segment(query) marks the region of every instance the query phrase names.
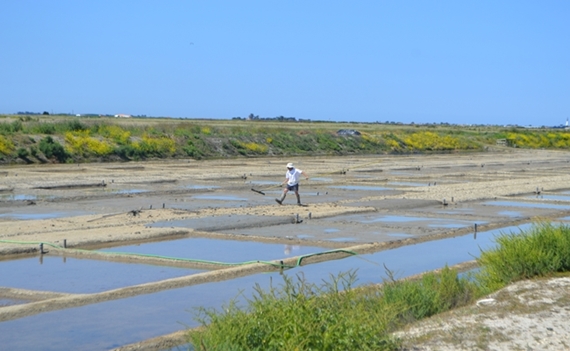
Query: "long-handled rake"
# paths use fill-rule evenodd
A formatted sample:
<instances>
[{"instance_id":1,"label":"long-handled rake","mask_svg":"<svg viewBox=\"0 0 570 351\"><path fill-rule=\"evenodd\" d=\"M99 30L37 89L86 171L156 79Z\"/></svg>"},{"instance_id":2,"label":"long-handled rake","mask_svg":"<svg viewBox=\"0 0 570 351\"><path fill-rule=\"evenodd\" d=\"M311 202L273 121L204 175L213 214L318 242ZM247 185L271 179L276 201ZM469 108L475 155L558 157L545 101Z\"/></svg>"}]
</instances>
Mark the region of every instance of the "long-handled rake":
<instances>
[{"instance_id":1,"label":"long-handled rake","mask_svg":"<svg viewBox=\"0 0 570 351\"><path fill-rule=\"evenodd\" d=\"M251 191L253 191L257 193L262 195L266 195L265 192L266 191L275 188L280 187L283 185L281 184L277 185L275 185L268 187L264 188L260 190L252 188L251 187Z\"/></svg>"}]
</instances>

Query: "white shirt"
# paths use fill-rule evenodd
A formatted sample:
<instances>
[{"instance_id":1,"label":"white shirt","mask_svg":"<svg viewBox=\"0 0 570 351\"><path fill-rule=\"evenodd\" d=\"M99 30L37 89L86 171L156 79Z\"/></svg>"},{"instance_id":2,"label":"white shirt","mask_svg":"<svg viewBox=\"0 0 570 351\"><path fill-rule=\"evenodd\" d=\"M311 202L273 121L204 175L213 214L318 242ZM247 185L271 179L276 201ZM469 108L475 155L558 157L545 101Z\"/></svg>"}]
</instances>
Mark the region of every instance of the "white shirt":
<instances>
[{"instance_id":1,"label":"white shirt","mask_svg":"<svg viewBox=\"0 0 570 351\"><path fill-rule=\"evenodd\" d=\"M288 170L286 173L287 184L290 186L293 186L300 182L299 181L299 180L303 171L295 168L291 169L293 170Z\"/></svg>"}]
</instances>

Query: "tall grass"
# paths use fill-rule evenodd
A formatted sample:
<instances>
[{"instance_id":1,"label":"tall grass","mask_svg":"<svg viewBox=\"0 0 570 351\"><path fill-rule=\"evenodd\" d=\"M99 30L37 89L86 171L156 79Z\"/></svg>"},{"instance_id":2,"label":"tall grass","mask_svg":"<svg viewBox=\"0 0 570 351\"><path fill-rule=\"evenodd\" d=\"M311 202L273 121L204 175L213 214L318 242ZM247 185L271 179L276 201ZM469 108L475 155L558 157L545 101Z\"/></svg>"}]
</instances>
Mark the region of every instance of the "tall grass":
<instances>
[{"instance_id":1,"label":"tall grass","mask_svg":"<svg viewBox=\"0 0 570 351\"><path fill-rule=\"evenodd\" d=\"M276 287L272 284L267 291L256 285L253 298L246 300L247 307L241 309L235 300L221 310L199 308L196 318L204 328L189 330L189 340L196 350L399 350L400 341L391 337L391 333L406 324L452 309L465 305L516 280L570 271L570 226L536 223L529 231L517 233L504 233L496 237L497 247L482 253L479 259L480 272L462 278L455 270L446 267L438 272L427 273L418 280L390 280L381 285L353 288L356 277L356 272L344 273L318 285L308 282L301 276L294 278L284 276L283 284Z\"/></svg>"},{"instance_id":2,"label":"tall grass","mask_svg":"<svg viewBox=\"0 0 570 351\"><path fill-rule=\"evenodd\" d=\"M435 273L426 273L419 281L411 281L405 280L386 283L381 287L384 303L390 306L399 306L400 314L397 323L404 324L425 318L466 304L472 301L478 294L476 286L471 281L466 278L460 278L455 270L445 267L441 272Z\"/></svg>"},{"instance_id":3,"label":"tall grass","mask_svg":"<svg viewBox=\"0 0 570 351\"><path fill-rule=\"evenodd\" d=\"M329 282L318 285L308 282L301 276L291 278L285 275L283 284L277 287L271 285L267 291L256 285L253 298L248 303L248 309L240 309L234 300L220 312L212 309L200 309L198 319L207 329L190 331L191 342L197 349L204 350L382 350L393 350L398 344L387 333L397 312L384 305L375 303L376 296L374 292L367 294L350 288L356 279L354 273L348 272L332 278Z\"/></svg>"},{"instance_id":4,"label":"tall grass","mask_svg":"<svg viewBox=\"0 0 570 351\"><path fill-rule=\"evenodd\" d=\"M501 288L515 281L540 276L544 276L558 272L566 272L570 270L570 228L566 225L554 225L550 223L542 222L536 224L527 231L504 233L496 238L497 248L482 252L478 261L482 268L476 277L479 284L484 292L490 292Z\"/></svg>"}]
</instances>

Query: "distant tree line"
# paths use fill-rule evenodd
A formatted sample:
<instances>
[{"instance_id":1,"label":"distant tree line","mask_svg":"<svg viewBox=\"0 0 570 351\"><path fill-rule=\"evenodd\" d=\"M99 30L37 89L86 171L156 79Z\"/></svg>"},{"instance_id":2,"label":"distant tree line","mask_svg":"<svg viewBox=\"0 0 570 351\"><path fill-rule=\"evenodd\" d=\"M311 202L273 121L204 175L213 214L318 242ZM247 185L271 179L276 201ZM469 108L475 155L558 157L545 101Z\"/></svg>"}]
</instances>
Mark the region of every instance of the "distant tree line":
<instances>
[{"instance_id":1,"label":"distant tree line","mask_svg":"<svg viewBox=\"0 0 570 351\"><path fill-rule=\"evenodd\" d=\"M272 117L261 117L258 115L254 115L253 113L249 113L248 117L234 117L231 119L236 120L245 120L266 121L278 121L291 122L295 122L298 120L294 117L287 117L280 115L282 116ZM308 119L304 119L306 120L299 119L299 122L310 122L310 120Z\"/></svg>"}]
</instances>

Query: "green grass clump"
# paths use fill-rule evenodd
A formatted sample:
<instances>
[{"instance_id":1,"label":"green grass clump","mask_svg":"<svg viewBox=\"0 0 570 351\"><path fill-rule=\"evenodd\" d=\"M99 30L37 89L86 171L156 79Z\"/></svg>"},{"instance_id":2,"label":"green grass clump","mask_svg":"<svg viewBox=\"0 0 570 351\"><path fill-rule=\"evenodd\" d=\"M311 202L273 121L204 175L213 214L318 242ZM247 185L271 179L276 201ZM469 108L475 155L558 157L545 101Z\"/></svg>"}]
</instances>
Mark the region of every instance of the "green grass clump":
<instances>
[{"instance_id":1,"label":"green grass clump","mask_svg":"<svg viewBox=\"0 0 570 351\"><path fill-rule=\"evenodd\" d=\"M570 227L562 224L556 225L544 222L536 224L528 230L520 233L504 233L496 238L497 248L482 252L478 262L482 268L476 277L483 291L488 292L495 291L513 282L538 276L546 276L553 273L570 271Z\"/></svg>"},{"instance_id":2,"label":"green grass clump","mask_svg":"<svg viewBox=\"0 0 570 351\"><path fill-rule=\"evenodd\" d=\"M9 135L15 134L16 133L22 130L23 126L21 120L17 120L10 123L0 123L0 134Z\"/></svg>"},{"instance_id":3,"label":"green grass clump","mask_svg":"<svg viewBox=\"0 0 570 351\"><path fill-rule=\"evenodd\" d=\"M390 306L397 306L401 312L398 323L405 324L428 317L466 304L470 302L479 295L476 287L471 281L466 278L460 278L455 270L446 267L438 273L428 273L422 276L421 280L413 281L407 280L385 283L382 288L384 303Z\"/></svg>"},{"instance_id":4,"label":"green grass clump","mask_svg":"<svg viewBox=\"0 0 570 351\"><path fill-rule=\"evenodd\" d=\"M197 350L386 350L394 350L397 346L397 342L387 335L390 321L397 315L397 311L391 311L381 304L377 303L378 296L374 293L368 293L350 288L355 279L354 273L344 273L319 286L306 281L299 275L296 280L284 275L284 284L279 287L270 286L268 292L256 285L253 299L248 300L248 309L240 309L234 301L224 307L222 313L212 309L200 308L198 320L208 328L190 331L191 342Z\"/></svg>"}]
</instances>

